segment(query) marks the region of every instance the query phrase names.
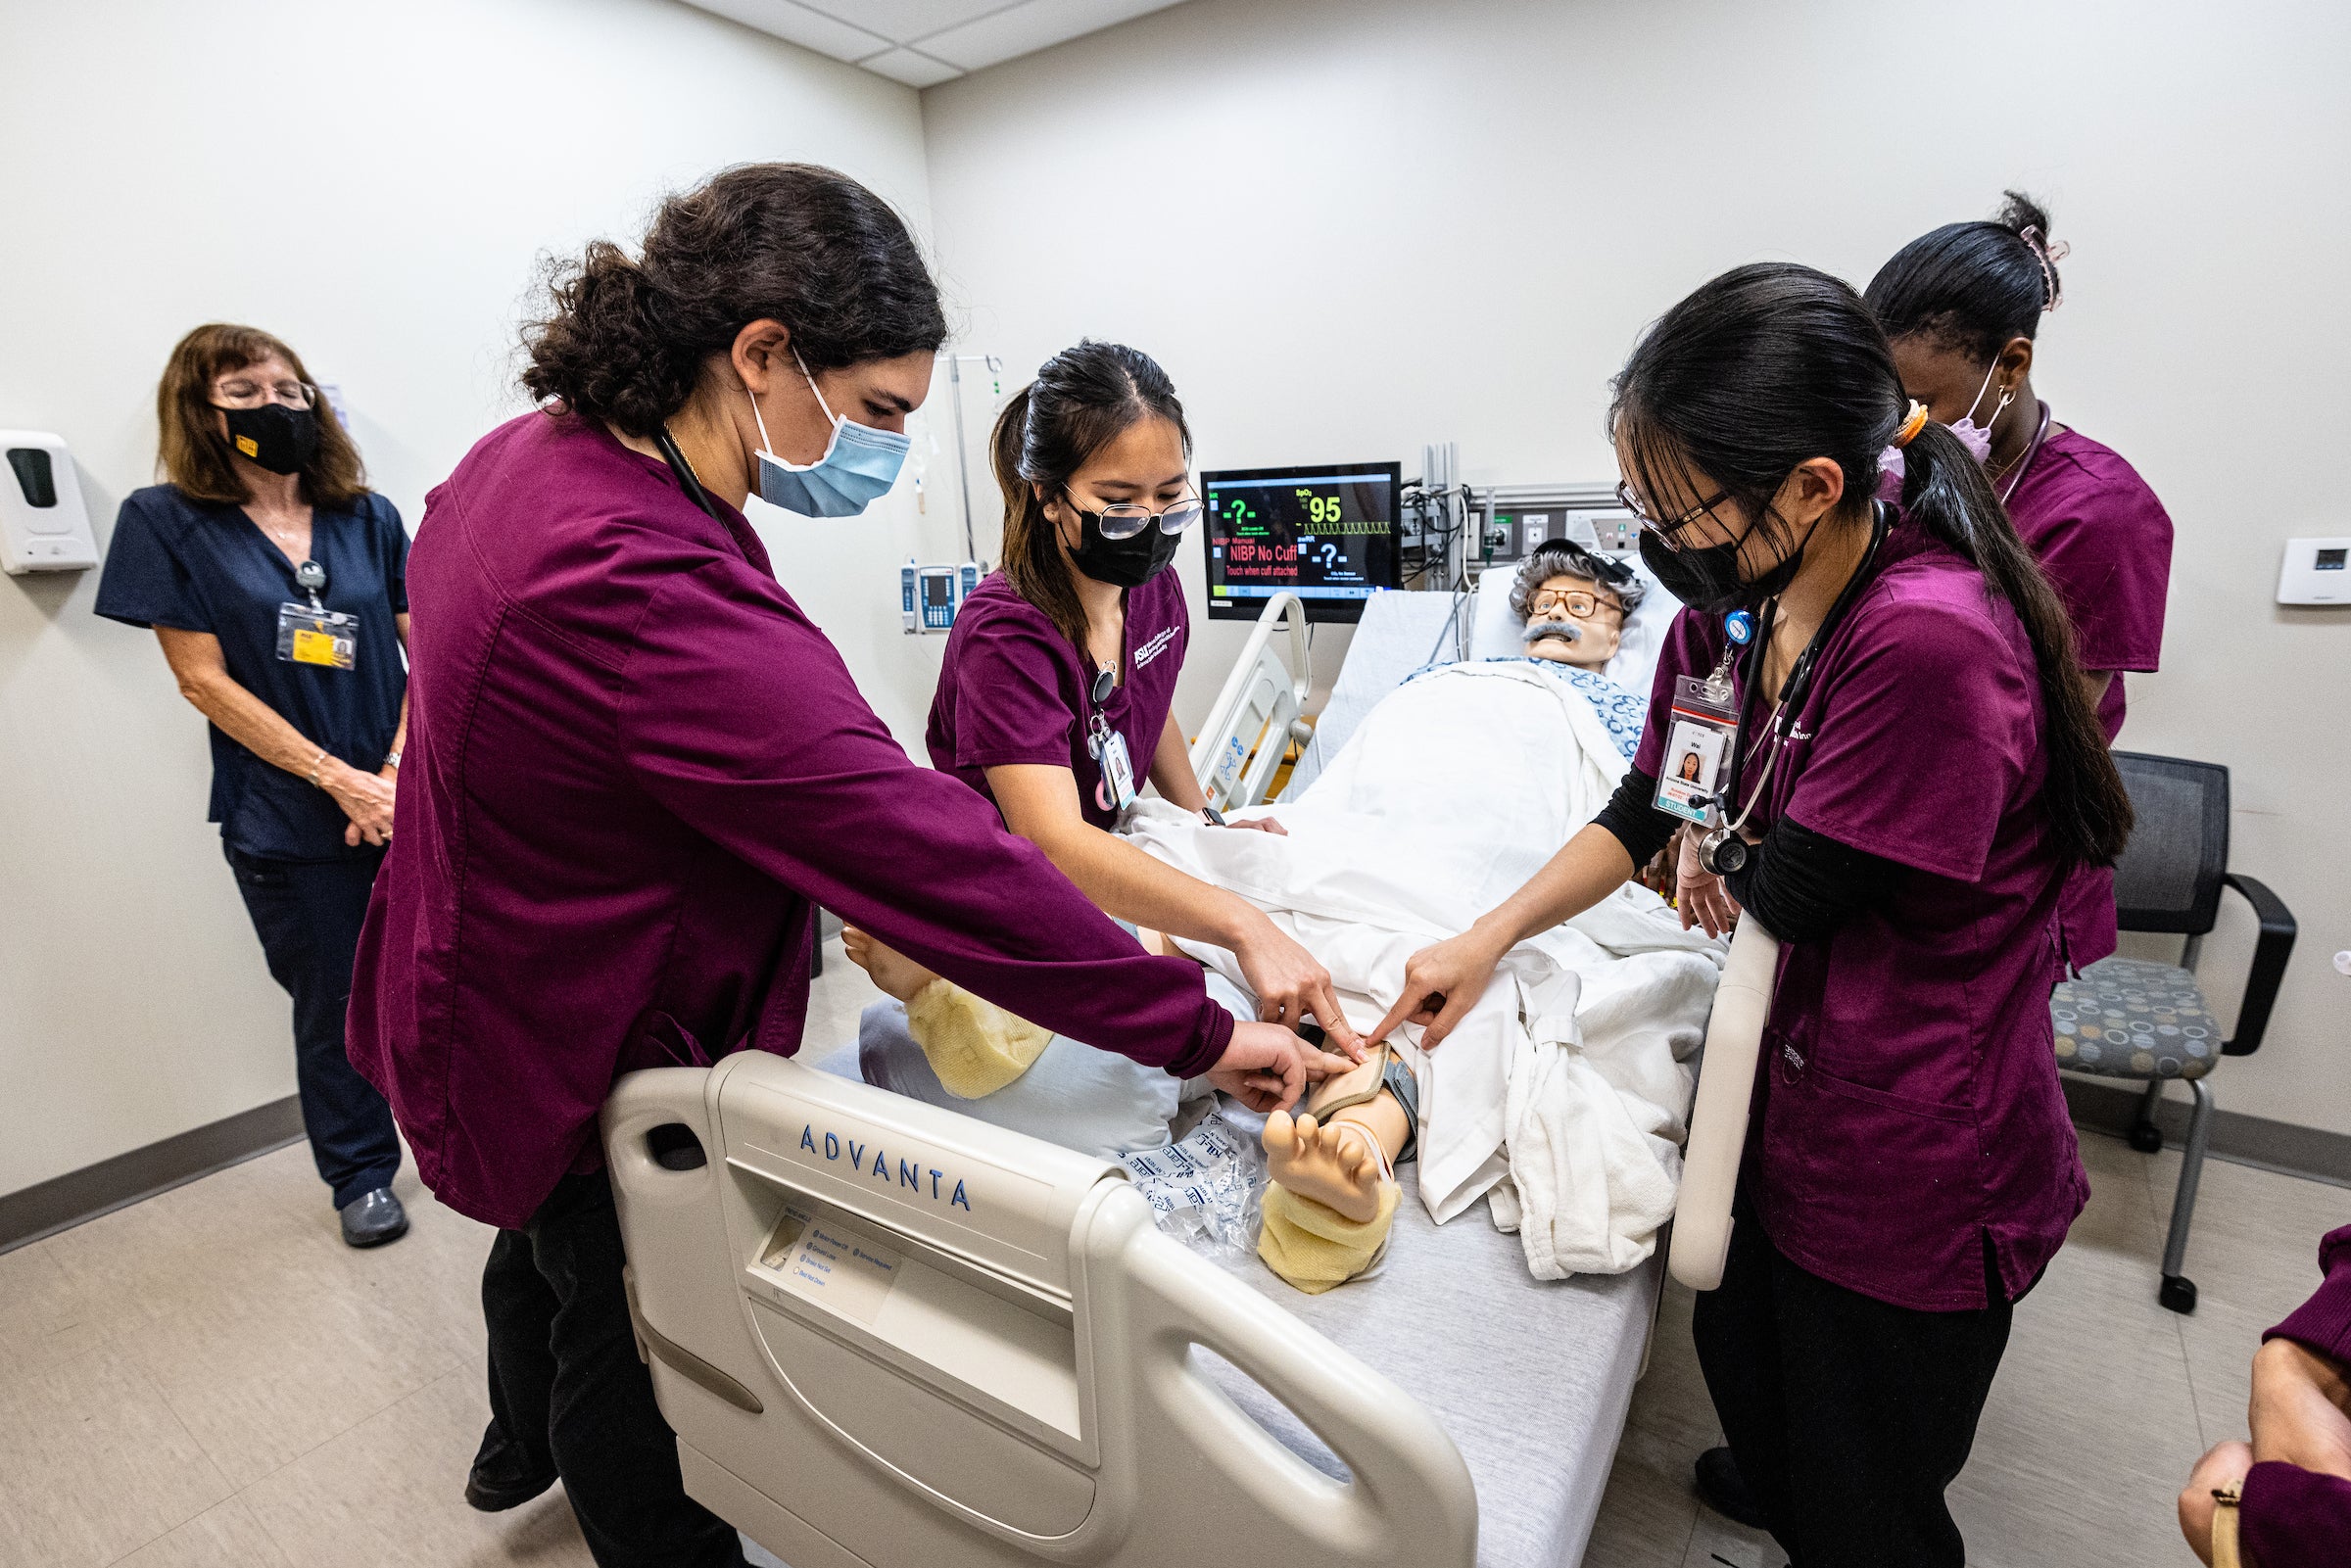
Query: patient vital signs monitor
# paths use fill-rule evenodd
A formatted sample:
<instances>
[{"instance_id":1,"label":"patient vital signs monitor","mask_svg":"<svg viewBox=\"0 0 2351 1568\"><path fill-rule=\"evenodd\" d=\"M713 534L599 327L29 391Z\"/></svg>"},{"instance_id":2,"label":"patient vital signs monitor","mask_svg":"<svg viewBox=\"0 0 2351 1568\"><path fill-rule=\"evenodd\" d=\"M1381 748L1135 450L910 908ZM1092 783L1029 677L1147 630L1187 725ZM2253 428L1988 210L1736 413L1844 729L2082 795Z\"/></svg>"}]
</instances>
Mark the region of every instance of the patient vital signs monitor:
<instances>
[{"instance_id":1,"label":"patient vital signs monitor","mask_svg":"<svg viewBox=\"0 0 2351 1568\"><path fill-rule=\"evenodd\" d=\"M1209 612L1212 618L1255 620L1272 595L1288 591L1301 598L1312 621L1356 623L1371 594L1397 587L1400 464L1373 462L1202 472L1201 483L1208 513L1205 538Z\"/></svg>"}]
</instances>

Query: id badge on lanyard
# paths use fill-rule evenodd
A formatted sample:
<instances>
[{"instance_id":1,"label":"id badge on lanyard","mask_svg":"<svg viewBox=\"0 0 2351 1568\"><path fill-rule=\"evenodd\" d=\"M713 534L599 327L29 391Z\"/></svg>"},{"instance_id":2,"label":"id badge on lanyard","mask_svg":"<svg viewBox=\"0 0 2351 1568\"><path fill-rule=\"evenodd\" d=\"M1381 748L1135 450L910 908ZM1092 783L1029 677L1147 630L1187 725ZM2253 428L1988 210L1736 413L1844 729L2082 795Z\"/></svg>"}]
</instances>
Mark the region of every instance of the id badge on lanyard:
<instances>
[{"instance_id":1,"label":"id badge on lanyard","mask_svg":"<svg viewBox=\"0 0 2351 1568\"><path fill-rule=\"evenodd\" d=\"M1099 774L1094 793L1097 807L1123 818L1136 800L1135 778L1125 737L1109 727L1105 719L1097 712L1089 719L1087 752L1098 762Z\"/></svg>"},{"instance_id":2,"label":"id badge on lanyard","mask_svg":"<svg viewBox=\"0 0 2351 1568\"><path fill-rule=\"evenodd\" d=\"M277 656L282 660L321 667L348 670L355 668L359 625L357 616L286 601L278 606Z\"/></svg>"},{"instance_id":3,"label":"id badge on lanyard","mask_svg":"<svg viewBox=\"0 0 2351 1568\"><path fill-rule=\"evenodd\" d=\"M1753 638L1752 619L1740 610L1725 622L1731 640L1715 669L1703 679L1687 676L1676 678L1669 727L1653 803L1657 809L1703 827L1720 823L1719 804L1724 779L1736 754L1741 717L1730 672L1740 648Z\"/></svg>"},{"instance_id":4,"label":"id badge on lanyard","mask_svg":"<svg viewBox=\"0 0 2351 1568\"><path fill-rule=\"evenodd\" d=\"M276 652L278 659L319 667L347 670L355 668L359 624L357 616L325 609L318 596L328 581L324 567L314 560L304 560L295 569L296 585L310 595L310 603L281 602L277 611Z\"/></svg>"}]
</instances>

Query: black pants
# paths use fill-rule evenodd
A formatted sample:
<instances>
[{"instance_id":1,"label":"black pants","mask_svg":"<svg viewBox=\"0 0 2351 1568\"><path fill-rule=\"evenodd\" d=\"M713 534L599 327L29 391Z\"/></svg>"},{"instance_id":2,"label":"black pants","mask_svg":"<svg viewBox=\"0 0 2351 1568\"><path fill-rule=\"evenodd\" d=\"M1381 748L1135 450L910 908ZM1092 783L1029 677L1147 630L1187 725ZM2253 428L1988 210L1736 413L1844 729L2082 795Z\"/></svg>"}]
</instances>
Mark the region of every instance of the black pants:
<instances>
[{"instance_id":1,"label":"black pants","mask_svg":"<svg viewBox=\"0 0 2351 1568\"><path fill-rule=\"evenodd\" d=\"M1696 1299L1693 1334L1709 1393L1746 1484L1795 1568L1964 1568L1964 1545L1943 1495L1968 1458L1978 1420L2008 1339L2013 1308L1994 1289L1991 1307L1937 1313L1895 1307L1823 1280L1787 1259L1771 1243L1742 1194L1722 1286Z\"/></svg>"},{"instance_id":2,"label":"black pants","mask_svg":"<svg viewBox=\"0 0 2351 1568\"><path fill-rule=\"evenodd\" d=\"M273 977L292 997L298 1090L307 1134L318 1173L330 1187L338 1211L366 1193L389 1185L402 1161L392 1114L383 1096L360 1076L348 1059L345 1029L357 945L382 852L334 861L284 861L256 858L231 848L225 851Z\"/></svg>"},{"instance_id":3,"label":"black pants","mask_svg":"<svg viewBox=\"0 0 2351 1568\"><path fill-rule=\"evenodd\" d=\"M483 1301L488 1332L490 1400L497 1430L530 1456L533 1469L555 1468L600 1568L736 1568L744 1563L737 1531L685 1495L673 1433L658 1410L648 1371L637 1355L622 1280L623 1247L608 1178L600 1173L567 1175L522 1229L499 1231L484 1270Z\"/></svg>"}]
</instances>

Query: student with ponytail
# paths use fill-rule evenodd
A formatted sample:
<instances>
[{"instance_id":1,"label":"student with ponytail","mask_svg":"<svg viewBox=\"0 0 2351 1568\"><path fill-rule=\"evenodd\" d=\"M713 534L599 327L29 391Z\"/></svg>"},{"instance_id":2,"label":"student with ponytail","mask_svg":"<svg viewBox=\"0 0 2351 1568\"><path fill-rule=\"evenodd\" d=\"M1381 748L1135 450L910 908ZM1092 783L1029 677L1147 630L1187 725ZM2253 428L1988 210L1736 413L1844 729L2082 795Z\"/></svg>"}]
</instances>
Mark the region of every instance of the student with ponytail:
<instances>
[{"instance_id":1,"label":"student with ponytail","mask_svg":"<svg viewBox=\"0 0 2351 1568\"><path fill-rule=\"evenodd\" d=\"M1179 808L1208 811L1171 706L1190 633L1184 594L1171 564L1182 535L1203 513L1189 471L1190 440L1183 409L1166 373L1149 356L1124 345L1085 341L1051 357L1002 410L992 436L993 465L1005 503L1003 561L965 601L948 641L926 737L934 763L994 803L1012 832L1032 841L1102 910L1124 922L1233 951L1257 997L1261 1020L1294 1025L1311 1017L1345 1048L1354 1044L1325 969L1251 903L1144 854L1115 831L1145 782ZM906 1040L868 1019L867 1074L904 1092L936 1097L920 1070L898 1070ZM850 949L886 988L909 1001L929 979L862 939ZM1173 1085L1137 1081L1128 1099L1150 1101ZM1093 1080L1104 1065L1080 1058L1066 1065ZM1264 817L1228 826L1281 832ZM1062 1054L1038 1073L1059 1083ZM1106 1092L1095 1082L1080 1100Z\"/></svg>"},{"instance_id":2,"label":"student with ponytail","mask_svg":"<svg viewBox=\"0 0 2351 1568\"><path fill-rule=\"evenodd\" d=\"M1701 1362L1733 1454L1767 1527L1805 1568L1962 1568L1965 1548L1943 1496L1963 1465L2019 1300L2058 1249L2087 1194L2054 1067L2047 996L2058 971L2054 922L2067 870L2113 860L2130 830L2130 808L2077 664L2066 611L1962 441L1905 396L1888 342L1853 290L1814 269L1774 262L1727 272L1675 307L1643 339L1616 382L1610 428L1648 564L1685 602L1660 662L1646 739L1614 799L1523 887L1463 933L1412 957L1386 1028L1415 1021L1433 1045L1476 1000L1509 948L1603 899L1664 846L1678 820L1654 805L1679 678L1724 673L1740 719L1720 806L1746 846L1745 864L1719 879L1686 857L1683 900L1712 926L1745 912L1783 941L1723 1284L1699 1298L1694 1326Z\"/></svg>"},{"instance_id":3,"label":"student with ponytail","mask_svg":"<svg viewBox=\"0 0 2351 1568\"><path fill-rule=\"evenodd\" d=\"M2078 430L2057 423L2032 387L2039 319L2065 298L2058 266L2069 248L2051 241L2049 216L2032 198L2010 190L1995 219L1945 224L1904 246L1873 278L1864 297L1888 336L1906 392L1952 428L1978 462L2067 608L2104 736L2111 744L2124 725L2124 672L2158 668L2174 528L2160 500L2127 460ZM2066 891L2060 922L2069 964L2077 970L2114 953L2117 944L2111 870L2091 863L2076 869Z\"/></svg>"}]
</instances>

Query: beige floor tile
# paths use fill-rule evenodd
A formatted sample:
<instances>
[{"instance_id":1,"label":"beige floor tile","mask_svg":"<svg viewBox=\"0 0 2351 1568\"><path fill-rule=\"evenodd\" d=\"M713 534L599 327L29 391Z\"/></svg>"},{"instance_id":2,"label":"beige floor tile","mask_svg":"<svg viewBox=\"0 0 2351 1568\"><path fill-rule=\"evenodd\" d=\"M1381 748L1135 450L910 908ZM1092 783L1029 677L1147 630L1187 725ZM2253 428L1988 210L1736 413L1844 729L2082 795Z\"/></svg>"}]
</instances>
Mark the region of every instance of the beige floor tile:
<instances>
[{"instance_id":1,"label":"beige floor tile","mask_svg":"<svg viewBox=\"0 0 2351 1568\"><path fill-rule=\"evenodd\" d=\"M483 1266L496 1231L492 1228L443 1206L405 1172L394 1185L409 1215L411 1229L401 1241L373 1252L389 1265L361 1271L371 1290L401 1320L439 1334L460 1365L482 1366L486 1344L480 1291Z\"/></svg>"},{"instance_id":2,"label":"beige floor tile","mask_svg":"<svg viewBox=\"0 0 2351 1568\"><path fill-rule=\"evenodd\" d=\"M235 1489L173 1415L159 1392L119 1343L0 1386L0 1563L72 1568L109 1564L228 1497Z\"/></svg>"},{"instance_id":3,"label":"beige floor tile","mask_svg":"<svg viewBox=\"0 0 2351 1568\"><path fill-rule=\"evenodd\" d=\"M1648 1371L1635 1388L1627 1424L1653 1434L1674 1447L1678 1458L1671 1470L1687 1493L1689 1486L1689 1466L1700 1452L1721 1442L1720 1428L1699 1365L1691 1336L1691 1318L1696 1297L1689 1289L1669 1280L1665 1286Z\"/></svg>"},{"instance_id":4,"label":"beige floor tile","mask_svg":"<svg viewBox=\"0 0 2351 1568\"><path fill-rule=\"evenodd\" d=\"M2351 1222L2351 1191L2209 1158L2204 1165L2183 1272L2198 1285L2200 1300L2219 1300L2277 1321L2309 1296L2319 1284L2317 1242L2327 1230ZM2168 1149L2154 1159L2153 1175L2158 1214L2168 1227L2180 1166L2179 1152Z\"/></svg>"},{"instance_id":5,"label":"beige floor tile","mask_svg":"<svg viewBox=\"0 0 2351 1568\"><path fill-rule=\"evenodd\" d=\"M486 1568L493 1564L525 1564L535 1568L590 1568L591 1558L559 1488L510 1512L488 1516L469 1509L461 1497L463 1477L489 1414L478 1375L470 1371L442 1378L261 1481L243 1497L286 1556L306 1568Z\"/></svg>"},{"instance_id":6,"label":"beige floor tile","mask_svg":"<svg viewBox=\"0 0 2351 1568\"><path fill-rule=\"evenodd\" d=\"M211 1175L64 1232L44 1243L71 1280L96 1299L148 1318L168 1314L190 1293L215 1282L258 1279L329 1270L346 1255L326 1189L312 1178L319 1198L311 1210L298 1209L289 1196L285 1158L292 1153L307 1162L307 1150L299 1146Z\"/></svg>"},{"instance_id":7,"label":"beige floor tile","mask_svg":"<svg viewBox=\"0 0 2351 1568\"><path fill-rule=\"evenodd\" d=\"M2183 1340L2204 1446L2246 1437L2251 1362L2264 1331L2277 1321L2277 1314L2252 1310L2205 1297L2194 1313L2177 1320Z\"/></svg>"},{"instance_id":8,"label":"beige floor tile","mask_svg":"<svg viewBox=\"0 0 2351 1568\"><path fill-rule=\"evenodd\" d=\"M209 1279L181 1294L169 1310L131 1336L130 1348L180 1420L232 1482L245 1487L461 1365L454 1339L409 1308L417 1273L405 1242L360 1253L335 1245L318 1259L304 1254L299 1264L236 1279Z\"/></svg>"},{"instance_id":9,"label":"beige floor tile","mask_svg":"<svg viewBox=\"0 0 2351 1568\"><path fill-rule=\"evenodd\" d=\"M2158 1306L2139 1266L2070 1247L2054 1260L2039 1288L2019 1306L2008 1351L1980 1426L1970 1464L1952 1490L1951 1503L1978 1568L2014 1568L2054 1563L2130 1565L2169 1562L2179 1545L2171 1499L2204 1445L2176 1316Z\"/></svg>"},{"instance_id":10,"label":"beige floor tile","mask_svg":"<svg viewBox=\"0 0 2351 1568\"><path fill-rule=\"evenodd\" d=\"M293 1568L242 1498L232 1497L122 1559L117 1568Z\"/></svg>"},{"instance_id":11,"label":"beige floor tile","mask_svg":"<svg viewBox=\"0 0 2351 1568\"><path fill-rule=\"evenodd\" d=\"M1637 1441L1618 1450L1583 1559L1592 1568L1681 1568L1699 1506L1686 1482L1656 1467Z\"/></svg>"},{"instance_id":12,"label":"beige floor tile","mask_svg":"<svg viewBox=\"0 0 2351 1568\"><path fill-rule=\"evenodd\" d=\"M2068 1249L2100 1253L2148 1270L2152 1290L2153 1271L2160 1259L2162 1232L2150 1184L2151 1157L2132 1150L2124 1140L2085 1130L2080 1137L2081 1156L2091 1186L2089 1201L2067 1234Z\"/></svg>"},{"instance_id":13,"label":"beige floor tile","mask_svg":"<svg viewBox=\"0 0 2351 1568\"><path fill-rule=\"evenodd\" d=\"M1725 1563L1734 1568L1787 1568L1789 1557L1767 1533L1744 1528L1701 1505L1682 1562L1685 1568L1721 1568Z\"/></svg>"},{"instance_id":14,"label":"beige floor tile","mask_svg":"<svg viewBox=\"0 0 2351 1568\"><path fill-rule=\"evenodd\" d=\"M0 1386L92 1352L111 1339L125 1322L137 1320L137 1314L120 1302L87 1290L67 1273L58 1260L52 1240L34 1243L0 1256Z\"/></svg>"}]
</instances>

